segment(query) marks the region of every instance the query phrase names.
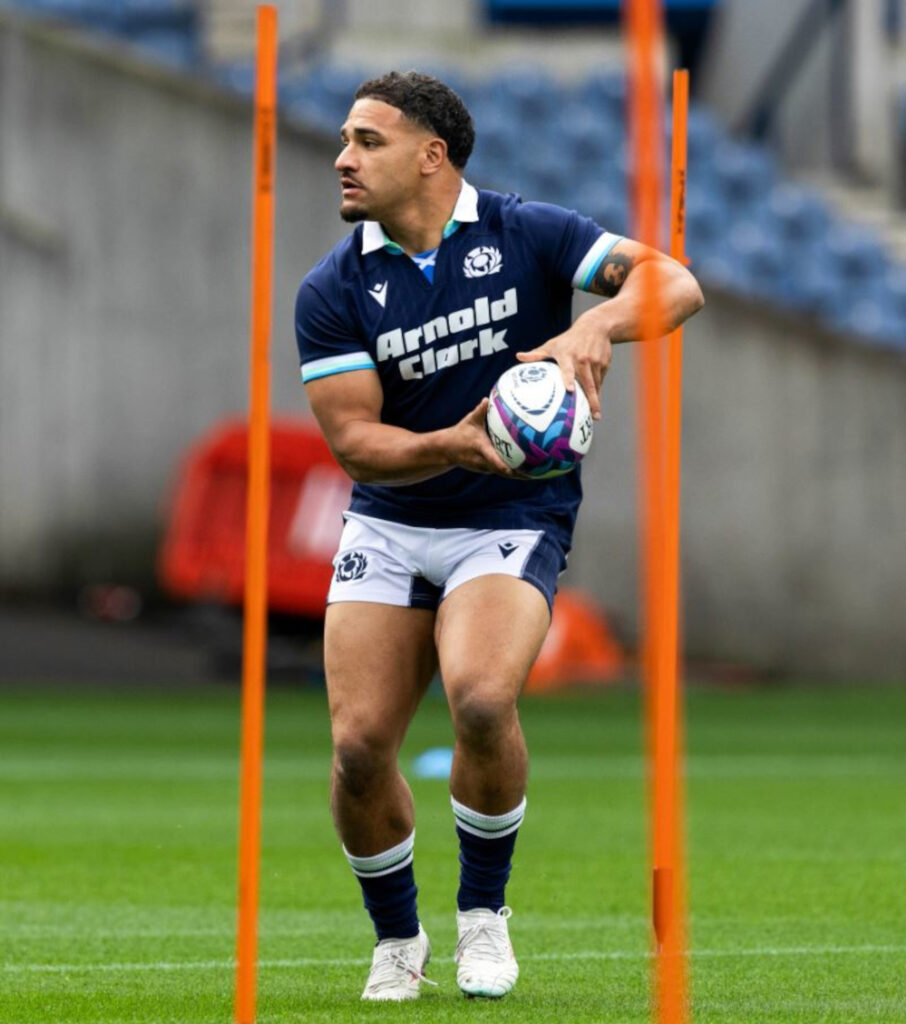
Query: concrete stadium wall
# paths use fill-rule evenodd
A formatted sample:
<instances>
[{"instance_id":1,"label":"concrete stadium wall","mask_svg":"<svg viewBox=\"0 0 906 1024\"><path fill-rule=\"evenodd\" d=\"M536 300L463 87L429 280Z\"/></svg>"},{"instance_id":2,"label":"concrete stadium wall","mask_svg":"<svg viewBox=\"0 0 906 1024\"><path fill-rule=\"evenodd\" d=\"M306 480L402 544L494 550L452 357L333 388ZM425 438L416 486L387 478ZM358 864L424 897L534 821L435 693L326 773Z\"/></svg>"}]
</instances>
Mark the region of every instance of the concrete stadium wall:
<instances>
[{"instance_id":1,"label":"concrete stadium wall","mask_svg":"<svg viewBox=\"0 0 906 1024\"><path fill-rule=\"evenodd\" d=\"M109 53L76 35L52 33L0 15L0 509L0 592L47 589L82 579L149 579L169 480L185 447L222 415L242 412L246 404L251 117L248 104ZM744 661L780 671L906 679L906 630L902 630L902 581L906 576L906 361L837 340L798 320L778 318L726 296L709 293L709 305L687 332L683 521L687 648L694 655ZM586 588L611 610L631 638L636 633L636 503L632 351L623 347L603 390L606 412L585 476L587 495L566 582ZM338 219L332 143L284 123L279 140L273 371L275 410L304 412L292 331L292 306L298 279L347 229Z\"/></svg>"},{"instance_id":2,"label":"concrete stadium wall","mask_svg":"<svg viewBox=\"0 0 906 1024\"><path fill-rule=\"evenodd\" d=\"M682 526L686 643L689 654L750 662L765 669L906 680L906 617L903 612L906 559L906 359L849 343L802 323L705 288L709 305L689 326L685 343ZM635 380L633 352L619 347L603 390L604 415L584 478L586 494L570 570L572 582L584 586L635 626L636 588Z\"/></svg>"},{"instance_id":3,"label":"concrete stadium wall","mask_svg":"<svg viewBox=\"0 0 906 1024\"><path fill-rule=\"evenodd\" d=\"M113 575L124 558L142 563L155 541L159 504L175 464L188 442L222 415L242 411L246 406L247 376L251 112L248 104L106 51L74 33L49 32L4 17L0 24L0 379L0 579L7 585L32 585L65 574ZM297 130L283 130L278 149L279 216L275 252L274 400L276 409L299 410L299 378L290 311L298 281L315 258L341 236L335 183L327 172L334 146ZM146 540L136 547L136 529Z\"/></svg>"}]
</instances>

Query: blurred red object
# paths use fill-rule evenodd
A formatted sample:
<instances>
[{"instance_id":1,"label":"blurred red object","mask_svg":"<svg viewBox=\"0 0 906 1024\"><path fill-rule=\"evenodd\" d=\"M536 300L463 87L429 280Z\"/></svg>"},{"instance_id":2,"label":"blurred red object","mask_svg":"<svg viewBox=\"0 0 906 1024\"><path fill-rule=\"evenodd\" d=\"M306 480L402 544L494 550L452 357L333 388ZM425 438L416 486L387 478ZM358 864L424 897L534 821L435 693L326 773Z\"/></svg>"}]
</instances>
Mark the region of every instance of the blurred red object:
<instances>
[{"instance_id":1,"label":"blurred red object","mask_svg":"<svg viewBox=\"0 0 906 1024\"><path fill-rule=\"evenodd\" d=\"M221 423L192 446L186 456L176 486L159 561L160 582L167 592L180 599L241 605L244 586L248 433L244 419ZM348 506L352 483L332 456L316 424L305 420L275 419L271 428L271 495L268 543L268 603L270 610L312 616L322 616L333 570L331 562L343 527L342 513Z\"/></svg>"},{"instance_id":2,"label":"blurred red object","mask_svg":"<svg viewBox=\"0 0 906 1024\"><path fill-rule=\"evenodd\" d=\"M577 683L611 683L621 678L626 668L626 655L615 637L606 617L589 597L575 590L564 588L559 590L555 598L551 626L528 678L525 689L526 693L537 693L559 689Z\"/></svg>"}]
</instances>

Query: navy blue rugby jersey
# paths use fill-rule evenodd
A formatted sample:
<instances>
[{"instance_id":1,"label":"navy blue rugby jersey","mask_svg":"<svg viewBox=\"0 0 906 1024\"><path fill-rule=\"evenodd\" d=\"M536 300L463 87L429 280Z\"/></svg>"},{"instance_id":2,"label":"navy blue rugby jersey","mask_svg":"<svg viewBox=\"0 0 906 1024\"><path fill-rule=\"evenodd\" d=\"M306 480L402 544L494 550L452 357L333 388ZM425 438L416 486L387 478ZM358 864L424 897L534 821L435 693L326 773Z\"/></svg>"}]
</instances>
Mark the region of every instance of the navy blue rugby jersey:
<instances>
[{"instance_id":1,"label":"navy blue rugby jersey","mask_svg":"<svg viewBox=\"0 0 906 1024\"><path fill-rule=\"evenodd\" d=\"M518 196L477 190L465 183L437 254L433 285L375 221L361 224L312 269L300 285L296 305L296 333L304 381L365 368L377 370L383 390L382 422L419 433L455 425L488 394L499 375L517 362L514 353L530 350L569 328L573 288L587 289L600 263L620 238L575 212L543 203L523 203ZM354 485L351 511L416 526L494 528L545 528L557 530L567 548L581 497L580 470L544 481L512 480L455 468L424 482L404 486Z\"/></svg>"}]
</instances>

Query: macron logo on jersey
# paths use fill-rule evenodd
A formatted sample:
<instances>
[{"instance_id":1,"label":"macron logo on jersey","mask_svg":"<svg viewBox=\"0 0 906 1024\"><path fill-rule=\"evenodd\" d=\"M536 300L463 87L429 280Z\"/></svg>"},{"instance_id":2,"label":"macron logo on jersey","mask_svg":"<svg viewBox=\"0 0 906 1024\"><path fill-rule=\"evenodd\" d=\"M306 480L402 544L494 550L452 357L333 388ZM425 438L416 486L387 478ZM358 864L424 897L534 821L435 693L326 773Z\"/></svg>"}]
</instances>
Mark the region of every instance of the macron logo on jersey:
<instances>
[{"instance_id":1,"label":"macron logo on jersey","mask_svg":"<svg viewBox=\"0 0 906 1024\"><path fill-rule=\"evenodd\" d=\"M445 316L440 316L409 330L397 328L383 333L376 338L376 356L378 362L398 358L401 377L405 380L419 379L461 362L507 350L506 329L496 330L491 325L515 316L518 311L517 288L506 289L501 298L492 301L489 297L477 298L471 306L456 310ZM475 329L480 328L476 335L443 347L433 347L437 340Z\"/></svg>"},{"instance_id":2,"label":"macron logo on jersey","mask_svg":"<svg viewBox=\"0 0 906 1024\"><path fill-rule=\"evenodd\" d=\"M368 294L378 302L383 309L386 306L387 292L387 282L385 281L368 290Z\"/></svg>"}]
</instances>

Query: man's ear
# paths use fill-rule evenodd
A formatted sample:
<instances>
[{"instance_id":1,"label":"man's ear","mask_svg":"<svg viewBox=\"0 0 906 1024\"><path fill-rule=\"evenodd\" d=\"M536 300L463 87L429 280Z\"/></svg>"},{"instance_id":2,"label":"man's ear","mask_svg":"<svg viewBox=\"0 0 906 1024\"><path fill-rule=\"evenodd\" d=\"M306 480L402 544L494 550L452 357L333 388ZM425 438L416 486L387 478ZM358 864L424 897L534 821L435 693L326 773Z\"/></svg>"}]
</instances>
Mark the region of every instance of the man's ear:
<instances>
[{"instance_id":1,"label":"man's ear","mask_svg":"<svg viewBox=\"0 0 906 1024\"><path fill-rule=\"evenodd\" d=\"M436 137L429 140L424 146L422 158L422 174L427 175L436 173L443 165L447 156L447 146L443 139Z\"/></svg>"}]
</instances>

